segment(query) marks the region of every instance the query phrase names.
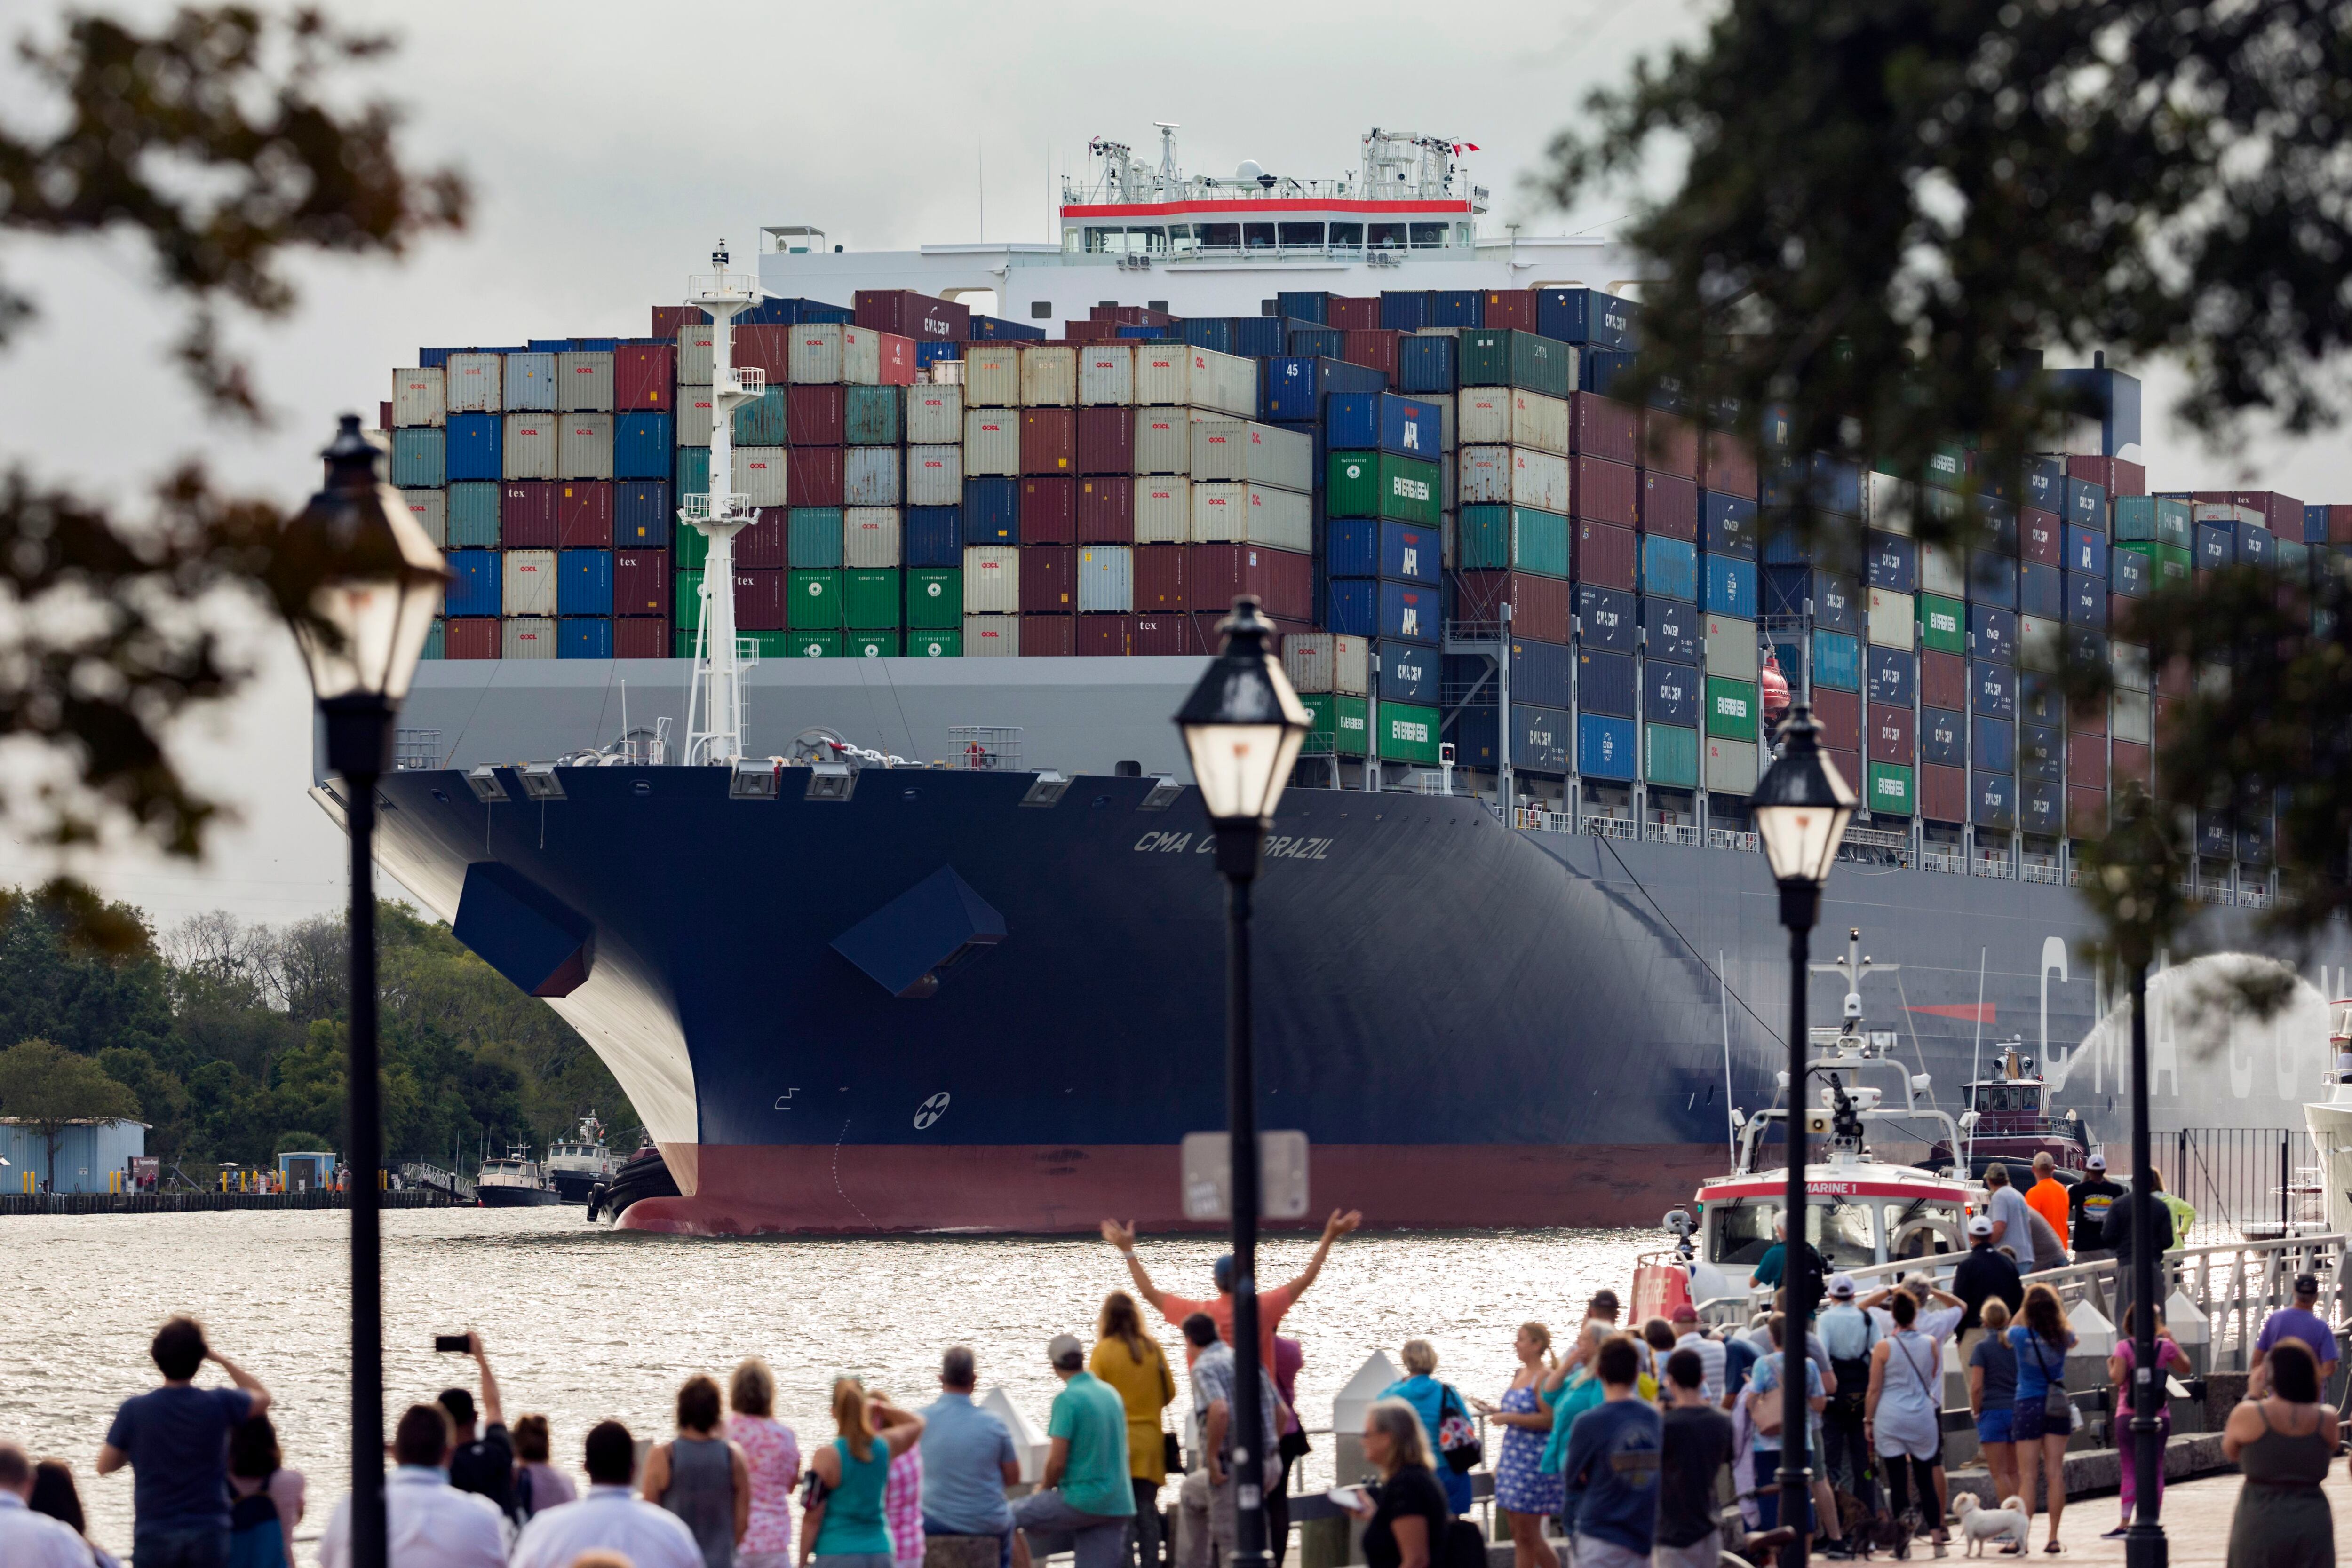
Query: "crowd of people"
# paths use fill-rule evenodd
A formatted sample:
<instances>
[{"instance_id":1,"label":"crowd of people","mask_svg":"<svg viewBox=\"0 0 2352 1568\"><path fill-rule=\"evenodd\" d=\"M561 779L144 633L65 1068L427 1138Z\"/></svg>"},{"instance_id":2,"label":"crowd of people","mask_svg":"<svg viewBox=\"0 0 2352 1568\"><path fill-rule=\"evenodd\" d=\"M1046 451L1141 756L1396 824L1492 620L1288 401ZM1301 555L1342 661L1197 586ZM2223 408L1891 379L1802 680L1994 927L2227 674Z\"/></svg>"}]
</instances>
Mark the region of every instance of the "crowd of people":
<instances>
[{"instance_id":1,"label":"crowd of people","mask_svg":"<svg viewBox=\"0 0 2352 1568\"><path fill-rule=\"evenodd\" d=\"M477 1383L406 1407L395 1421L384 1500L392 1568L1032 1568L1038 1556L1069 1553L1078 1568L1217 1568L1236 1548L1245 1450L1258 1460L1269 1550L1284 1563L1291 1494L1285 1474L1308 1449L1295 1392L1304 1352L1281 1326L1360 1216L1333 1214L1304 1271L1259 1295L1258 1431L1243 1433L1231 1259L1214 1266L1214 1296L1185 1299L1155 1284L1126 1225L1102 1223L1133 1287L1106 1295L1092 1344L1061 1333L1043 1348L1058 1386L1037 1457L979 1398L975 1353L957 1344L940 1356L937 1397L918 1406L845 1375L831 1385L829 1437L809 1448L775 1414L776 1379L760 1358L679 1385L669 1435L648 1444L612 1419L584 1434L583 1491L554 1461L547 1417L508 1418L480 1337L465 1336ZM1472 1522L1472 1473L1490 1457L1474 1412L1489 1423L1495 1505L1519 1568L1711 1568L1727 1537L1753 1548L1801 1533L1828 1559L1928 1533L1941 1546L1950 1503L1941 1419L1946 1343L1966 1367L1969 1408L1995 1492L2028 1526L2003 1551L2023 1553L2034 1514L2047 1514L2042 1552L2059 1552L2066 1448L2076 1417L2064 1371L2076 1343L2057 1294L2004 1242L2061 1221L2081 1236L2083 1207L2053 1218L2038 1188L1977 1214L1948 1292L1923 1272L1866 1294L1846 1275L1827 1276L1811 1322L1786 1310L1818 1256L1782 1245L1776 1310L1737 1330L1709 1331L1692 1306L1630 1325L1613 1291L1599 1291L1564 1349L1540 1322L1518 1326L1515 1371L1496 1401L1467 1396L1439 1376L1436 1348L1418 1338L1401 1346L1403 1374L1369 1405L1360 1432L1366 1482L1329 1495L1360 1520L1369 1568L1483 1568L1485 1539ZM209 1343L194 1319L173 1317L150 1346L162 1385L122 1402L96 1459L97 1474L133 1471L132 1568L295 1568L294 1536L309 1508L303 1476L284 1463L266 1385ZM2222 1446L2249 1479L2230 1544L2231 1564L2332 1562L2332 1520L2320 1487L2337 1446L2335 1414L2322 1402L2337 1353L2311 1275L2258 1337L2247 1400L2231 1415ZM72 1466L0 1441L0 1563L10 1568L121 1568L89 1537ZM319 1544L320 1568L350 1568L352 1498L332 1506ZM2132 1302L2106 1368L2121 1409L2137 1373ZM1811 1477L1801 1517L1783 1518L1780 1471L1791 1443ZM2155 1375L2184 1369L2188 1360L2158 1317ZM1184 1377L1146 1324L1146 1307L1181 1333ZM1802 1381L1803 1431L1784 1429L1787 1391ZM2125 1465L2121 1517L2132 1518L2135 1476ZM195 1385L208 1361L228 1385ZM1192 1397L1171 1432L1181 1384Z\"/></svg>"}]
</instances>

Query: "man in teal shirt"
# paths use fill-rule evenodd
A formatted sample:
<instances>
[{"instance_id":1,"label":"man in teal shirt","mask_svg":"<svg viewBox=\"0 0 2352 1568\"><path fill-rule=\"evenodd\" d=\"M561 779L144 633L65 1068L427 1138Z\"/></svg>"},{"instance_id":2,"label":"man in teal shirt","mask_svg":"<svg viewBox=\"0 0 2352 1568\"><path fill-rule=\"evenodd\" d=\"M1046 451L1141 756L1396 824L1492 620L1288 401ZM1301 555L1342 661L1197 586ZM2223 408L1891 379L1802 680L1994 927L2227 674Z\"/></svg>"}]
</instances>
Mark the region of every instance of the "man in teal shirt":
<instances>
[{"instance_id":1,"label":"man in teal shirt","mask_svg":"<svg viewBox=\"0 0 2352 1568\"><path fill-rule=\"evenodd\" d=\"M1013 1504L1013 1517L1029 1557L1072 1552L1078 1568L1118 1568L1127 1557L1127 1539L1135 1510L1127 1445L1127 1414L1118 1394L1085 1370L1085 1348L1076 1336L1056 1334L1048 1346L1049 1360L1065 1385L1053 1403L1047 1429L1052 1444L1039 1490Z\"/></svg>"}]
</instances>

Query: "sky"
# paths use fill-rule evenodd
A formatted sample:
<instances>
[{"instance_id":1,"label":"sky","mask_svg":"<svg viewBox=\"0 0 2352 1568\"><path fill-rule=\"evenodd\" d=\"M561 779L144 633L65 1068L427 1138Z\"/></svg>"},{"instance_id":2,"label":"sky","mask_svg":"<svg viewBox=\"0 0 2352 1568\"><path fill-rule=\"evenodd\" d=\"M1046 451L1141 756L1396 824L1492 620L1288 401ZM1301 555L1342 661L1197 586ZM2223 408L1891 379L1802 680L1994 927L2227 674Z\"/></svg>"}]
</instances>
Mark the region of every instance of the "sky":
<instances>
[{"instance_id":1,"label":"sky","mask_svg":"<svg viewBox=\"0 0 2352 1568\"><path fill-rule=\"evenodd\" d=\"M457 167L477 200L467 232L425 242L401 264L304 261L293 268L302 304L285 319L236 326L276 420L260 434L209 424L163 361L173 319L158 308L147 259L124 242L0 241L0 265L43 312L0 357L0 455L121 502L191 453L235 486L299 506L337 412L373 413L419 345L643 333L651 303L673 301L722 235L748 260L761 225L813 223L854 251L982 239L1049 239L1055 177L1086 169L1092 135L1156 149L1153 120L1177 120L1184 166L1221 173L1245 159L1305 178L1349 172L1364 130L1404 128L1476 142L1470 172L1495 194L1488 229L1517 220L1530 232L1608 232L1622 198L1566 214L1547 211L1525 183L1592 88L1619 82L1634 58L1695 35L1705 6L1618 0L1488 4L1447 20L1421 6L1197 0L1180 10L1035 1L994 7L882 0L834 7L708 0L688 11L600 0L337 2L337 19L390 34L399 49L351 86L402 106L411 163ZM234 629L257 676L239 696L184 724L175 752L196 781L236 810L193 867L121 843L63 862L0 818L0 882L33 881L69 869L168 925L206 909L282 922L341 906L344 852L339 833L309 800L312 726L306 685L282 630L261 623ZM2219 453L2171 434L2162 413L2171 377L2139 366L2149 382L2151 476L2159 489L2259 481L2313 500L2352 496L2352 459L2340 437L2293 443L2259 438ZM55 7L0 0L0 40L54 37ZM37 126L42 99L14 64L0 64L0 119ZM163 5L118 3L102 9L151 20ZM0 753L0 769L20 779L28 759Z\"/></svg>"}]
</instances>

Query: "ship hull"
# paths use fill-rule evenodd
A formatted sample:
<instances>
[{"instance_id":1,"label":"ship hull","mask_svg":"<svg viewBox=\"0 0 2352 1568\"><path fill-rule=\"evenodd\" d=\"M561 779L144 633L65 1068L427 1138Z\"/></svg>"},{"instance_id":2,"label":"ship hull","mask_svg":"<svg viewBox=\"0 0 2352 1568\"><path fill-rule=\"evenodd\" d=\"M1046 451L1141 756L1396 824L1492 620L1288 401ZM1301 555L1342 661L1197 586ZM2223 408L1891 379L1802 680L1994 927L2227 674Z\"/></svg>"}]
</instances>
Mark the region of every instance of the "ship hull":
<instances>
[{"instance_id":1,"label":"ship hull","mask_svg":"<svg viewBox=\"0 0 2352 1568\"><path fill-rule=\"evenodd\" d=\"M563 1201L555 1188L536 1188L478 1186L476 1191L477 1200L482 1207L515 1207L556 1206Z\"/></svg>"}]
</instances>

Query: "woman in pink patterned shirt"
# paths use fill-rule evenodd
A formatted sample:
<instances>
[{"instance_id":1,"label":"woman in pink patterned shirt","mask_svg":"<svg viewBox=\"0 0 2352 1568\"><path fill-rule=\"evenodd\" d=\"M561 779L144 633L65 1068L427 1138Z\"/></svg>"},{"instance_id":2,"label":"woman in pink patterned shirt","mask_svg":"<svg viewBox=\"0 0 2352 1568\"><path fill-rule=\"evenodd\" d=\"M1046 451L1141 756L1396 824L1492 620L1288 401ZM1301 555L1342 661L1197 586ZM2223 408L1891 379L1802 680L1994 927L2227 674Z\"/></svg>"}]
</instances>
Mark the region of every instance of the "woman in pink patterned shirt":
<instances>
[{"instance_id":1,"label":"woman in pink patterned shirt","mask_svg":"<svg viewBox=\"0 0 2352 1568\"><path fill-rule=\"evenodd\" d=\"M750 1523L735 1552L736 1568L791 1568L791 1507L801 1470L795 1433L772 1416L774 1392L772 1375L763 1360L754 1357L744 1360L734 1371L730 1385L730 1418L726 1434L743 1452L751 1479Z\"/></svg>"},{"instance_id":2,"label":"woman in pink patterned shirt","mask_svg":"<svg viewBox=\"0 0 2352 1568\"><path fill-rule=\"evenodd\" d=\"M919 1445L914 1445L893 1460L887 1475L885 1497L885 1521L892 1541L896 1568L921 1568L927 1550L921 1513L922 1466ZM871 1396L877 1407L891 1408L887 1395L877 1392Z\"/></svg>"}]
</instances>

